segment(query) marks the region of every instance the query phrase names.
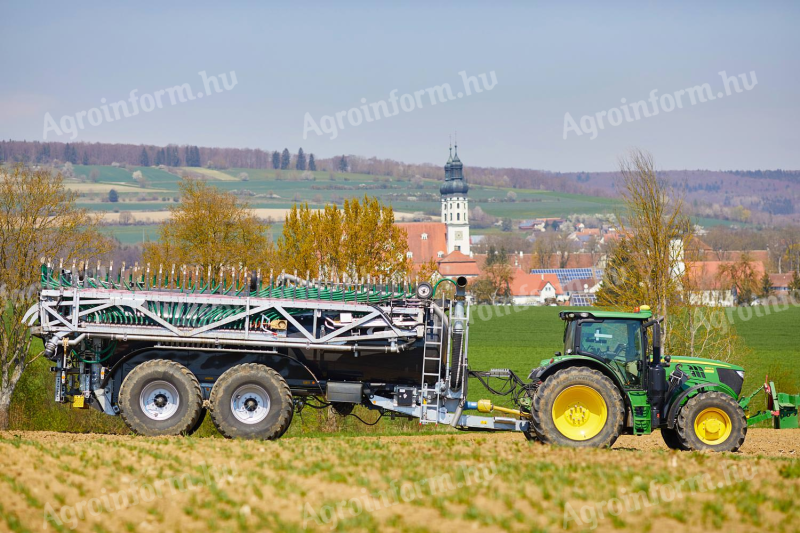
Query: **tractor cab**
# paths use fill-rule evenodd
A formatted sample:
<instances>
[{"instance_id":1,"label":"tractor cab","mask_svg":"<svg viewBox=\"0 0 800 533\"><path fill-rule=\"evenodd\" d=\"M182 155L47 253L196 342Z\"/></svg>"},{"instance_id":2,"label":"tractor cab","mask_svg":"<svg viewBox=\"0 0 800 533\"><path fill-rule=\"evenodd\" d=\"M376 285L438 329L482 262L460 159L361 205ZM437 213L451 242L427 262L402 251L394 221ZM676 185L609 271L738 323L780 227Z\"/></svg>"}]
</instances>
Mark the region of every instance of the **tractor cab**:
<instances>
[{"instance_id":1,"label":"tractor cab","mask_svg":"<svg viewBox=\"0 0 800 533\"><path fill-rule=\"evenodd\" d=\"M627 389L640 389L644 387L643 371L652 354L648 347L648 331L658 322L651 320L652 314L646 305L632 313L618 312L591 311L561 312L560 317L565 321L564 338L564 352L555 354L557 358L585 357L596 360L613 370L622 386Z\"/></svg>"}]
</instances>

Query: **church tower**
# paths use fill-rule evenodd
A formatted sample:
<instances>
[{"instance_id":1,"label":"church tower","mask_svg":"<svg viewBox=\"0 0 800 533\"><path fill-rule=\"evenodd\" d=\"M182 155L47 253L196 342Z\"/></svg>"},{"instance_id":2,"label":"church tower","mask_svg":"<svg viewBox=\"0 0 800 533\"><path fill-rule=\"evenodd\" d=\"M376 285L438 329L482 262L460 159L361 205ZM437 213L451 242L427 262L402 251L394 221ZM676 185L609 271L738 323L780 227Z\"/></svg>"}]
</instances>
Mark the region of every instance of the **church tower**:
<instances>
[{"instance_id":1,"label":"church tower","mask_svg":"<svg viewBox=\"0 0 800 533\"><path fill-rule=\"evenodd\" d=\"M468 186L463 176L463 165L458 156L456 142L454 158L452 148L450 150L450 156L445 166L445 180L440 189L442 200L442 221L446 224L447 254L457 250L468 256L470 255L470 245L467 196Z\"/></svg>"}]
</instances>

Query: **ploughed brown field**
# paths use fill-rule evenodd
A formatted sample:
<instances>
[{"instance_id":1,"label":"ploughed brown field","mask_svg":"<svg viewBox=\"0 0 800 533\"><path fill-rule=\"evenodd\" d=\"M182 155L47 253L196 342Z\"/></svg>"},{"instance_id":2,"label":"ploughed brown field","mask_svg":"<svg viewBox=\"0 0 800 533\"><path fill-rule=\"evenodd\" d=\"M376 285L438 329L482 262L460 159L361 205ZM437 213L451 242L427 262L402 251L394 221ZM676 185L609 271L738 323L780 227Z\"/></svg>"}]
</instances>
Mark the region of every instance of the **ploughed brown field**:
<instances>
[{"instance_id":1,"label":"ploughed brown field","mask_svg":"<svg viewBox=\"0 0 800 533\"><path fill-rule=\"evenodd\" d=\"M741 452L734 454L677 453L666 449L658 433L645 437L621 437L612 450L578 450L531 444L518 434L442 433L421 436L361 437L294 437L272 442L232 441L215 438L155 438L28 432L0 432L0 530L27 531L204 531L558 531L566 527L568 531L798 531L800 520L800 430L751 429Z\"/></svg>"}]
</instances>

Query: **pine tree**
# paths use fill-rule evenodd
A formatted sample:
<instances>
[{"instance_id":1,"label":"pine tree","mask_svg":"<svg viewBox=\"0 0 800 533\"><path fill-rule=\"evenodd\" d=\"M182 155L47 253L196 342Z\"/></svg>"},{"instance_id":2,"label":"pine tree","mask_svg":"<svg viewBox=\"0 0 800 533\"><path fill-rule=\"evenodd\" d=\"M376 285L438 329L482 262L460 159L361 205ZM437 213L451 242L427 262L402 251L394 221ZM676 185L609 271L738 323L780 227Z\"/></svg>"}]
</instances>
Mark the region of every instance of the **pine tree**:
<instances>
[{"instance_id":1,"label":"pine tree","mask_svg":"<svg viewBox=\"0 0 800 533\"><path fill-rule=\"evenodd\" d=\"M789 292L796 297L800 296L800 271L795 270L797 271L793 271L792 278L789 284Z\"/></svg>"},{"instance_id":2,"label":"pine tree","mask_svg":"<svg viewBox=\"0 0 800 533\"><path fill-rule=\"evenodd\" d=\"M299 148L298 155L297 153L296 169L301 171L305 171L306 169L306 158L304 152L302 148Z\"/></svg>"},{"instance_id":3,"label":"pine tree","mask_svg":"<svg viewBox=\"0 0 800 533\"><path fill-rule=\"evenodd\" d=\"M145 148L143 146L142 151L142 152L140 156L140 166L146 167L149 166L149 157Z\"/></svg>"},{"instance_id":4,"label":"pine tree","mask_svg":"<svg viewBox=\"0 0 800 533\"><path fill-rule=\"evenodd\" d=\"M348 163L346 158L343 154L340 159L339 162L338 167L340 172L347 172L348 168Z\"/></svg>"},{"instance_id":5,"label":"pine tree","mask_svg":"<svg viewBox=\"0 0 800 533\"><path fill-rule=\"evenodd\" d=\"M291 156L287 148L285 148L281 156L280 167L283 171L289 167L291 160Z\"/></svg>"},{"instance_id":6,"label":"pine tree","mask_svg":"<svg viewBox=\"0 0 800 533\"><path fill-rule=\"evenodd\" d=\"M108 194L108 198L109 202L115 203L118 202L118 194L116 190L114 189L110 189Z\"/></svg>"},{"instance_id":7,"label":"pine tree","mask_svg":"<svg viewBox=\"0 0 800 533\"><path fill-rule=\"evenodd\" d=\"M274 151L272 155L272 168L277 170L280 166L280 155L278 151Z\"/></svg>"},{"instance_id":8,"label":"pine tree","mask_svg":"<svg viewBox=\"0 0 800 533\"><path fill-rule=\"evenodd\" d=\"M38 155L37 153L36 161L40 163L45 162L50 160L50 144L44 144L40 149ZM4 148L0 147L0 162L3 161L2 152Z\"/></svg>"},{"instance_id":9,"label":"pine tree","mask_svg":"<svg viewBox=\"0 0 800 533\"><path fill-rule=\"evenodd\" d=\"M87 166L85 165L89 165L89 159L88 154L85 150L83 153L82 160L82 165Z\"/></svg>"},{"instance_id":10,"label":"pine tree","mask_svg":"<svg viewBox=\"0 0 800 533\"><path fill-rule=\"evenodd\" d=\"M76 148L68 143L64 147L64 160L73 164L77 164L78 157Z\"/></svg>"},{"instance_id":11,"label":"pine tree","mask_svg":"<svg viewBox=\"0 0 800 533\"><path fill-rule=\"evenodd\" d=\"M316 171L317 169L314 155L312 152L309 156L308 165L308 170L311 171Z\"/></svg>"},{"instance_id":12,"label":"pine tree","mask_svg":"<svg viewBox=\"0 0 800 533\"><path fill-rule=\"evenodd\" d=\"M199 150L198 146L187 146L185 152L185 165L189 167L199 167L201 166Z\"/></svg>"},{"instance_id":13,"label":"pine tree","mask_svg":"<svg viewBox=\"0 0 800 533\"><path fill-rule=\"evenodd\" d=\"M772 284L768 273L764 271L761 281L760 294L759 294L762 298L766 298L770 296L772 292Z\"/></svg>"},{"instance_id":14,"label":"pine tree","mask_svg":"<svg viewBox=\"0 0 800 533\"><path fill-rule=\"evenodd\" d=\"M160 149L156 152L155 163L156 166L160 166L165 164L165 153L163 148L161 149Z\"/></svg>"},{"instance_id":15,"label":"pine tree","mask_svg":"<svg viewBox=\"0 0 800 533\"><path fill-rule=\"evenodd\" d=\"M167 146L166 158L167 162L166 163L168 166L175 167L181 166L181 160L179 155L177 146Z\"/></svg>"}]
</instances>

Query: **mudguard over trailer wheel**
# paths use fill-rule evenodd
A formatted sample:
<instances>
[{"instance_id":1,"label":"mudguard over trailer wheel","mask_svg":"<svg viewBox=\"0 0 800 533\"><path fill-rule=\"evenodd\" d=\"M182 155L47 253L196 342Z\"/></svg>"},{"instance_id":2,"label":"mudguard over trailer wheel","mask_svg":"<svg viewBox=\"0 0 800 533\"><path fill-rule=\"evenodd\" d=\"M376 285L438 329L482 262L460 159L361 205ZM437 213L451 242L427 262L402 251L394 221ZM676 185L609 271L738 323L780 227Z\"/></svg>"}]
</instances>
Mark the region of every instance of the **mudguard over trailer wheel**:
<instances>
[{"instance_id":1,"label":"mudguard over trailer wheel","mask_svg":"<svg viewBox=\"0 0 800 533\"><path fill-rule=\"evenodd\" d=\"M119 402L120 413L127 426L138 434L148 436L170 436L190 433L196 426L202 414L202 392L198 381L194 374L181 364L167 360L151 360L138 365L125 377L119 392Z\"/></svg>"},{"instance_id":2,"label":"mudguard over trailer wheel","mask_svg":"<svg viewBox=\"0 0 800 533\"><path fill-rule=\"evenodd\" d=\"M747 430L747 421L743 410L739 404L728 395L720 392L705 392L697 395L690 399L680 410L675 428L681 443L688 450L726 452L737 452L744 442Z\"/></svg>"},{"instance_id":3,"label":"mudguard over trailer wheel","mask_svg":"<svg viewBox=\"0 0 800 533\"><path fill-rule=\"evenodd\" d=\"M543 443L574 447L610 447L622 432L625 409L620 393L613 382L599 371L584 367L571 367L557 372L545 380L535 392L531 411L533 428L536 435Z\"/></svg>"},{"instance_id":4,"label":"mudguard over trailer wheel","mask_svg":"<svg viewBox=\"0 0 800 533\"><path fill-rule=\"evenodd\" d=\"M279 438L288 428L293 417L294 406L291 392L288 385L278 372L262 364L248 363L229 368L216 382L210 395L210 412L214 424L221 434L229 438L260 439L270 440Z\"/></svg>"}]
</instances>

